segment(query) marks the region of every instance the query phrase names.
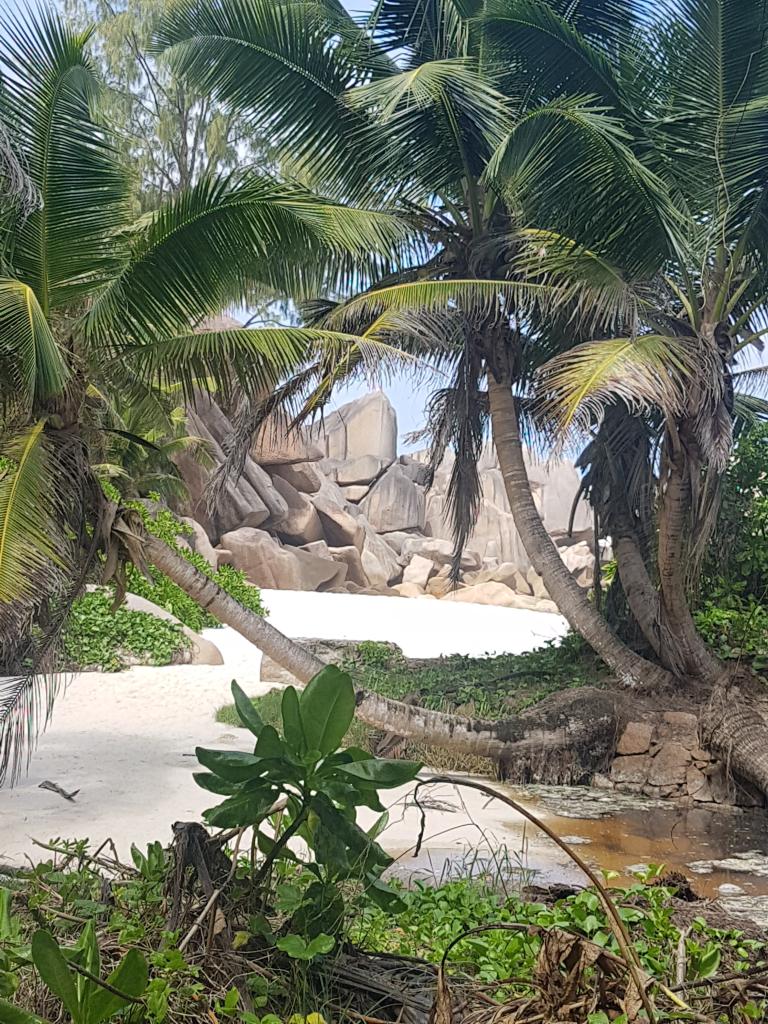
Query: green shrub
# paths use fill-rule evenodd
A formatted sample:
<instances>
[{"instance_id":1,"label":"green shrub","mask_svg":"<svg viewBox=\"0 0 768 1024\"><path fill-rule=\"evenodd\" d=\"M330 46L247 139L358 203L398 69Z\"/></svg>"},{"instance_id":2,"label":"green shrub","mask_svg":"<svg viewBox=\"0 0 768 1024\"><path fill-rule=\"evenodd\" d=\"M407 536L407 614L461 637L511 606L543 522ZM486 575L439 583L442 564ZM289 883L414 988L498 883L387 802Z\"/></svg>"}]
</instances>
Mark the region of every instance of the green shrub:
<instances>
[{"instance_id":1,"label":"green shrub","mask_svg":"<svg viewBox=\"0 0 768 1024\"><path fill-rule=\"evenodd\" d=\"M125 666L126 656L130 655L147 664L162 665L171 663L179 652L189 646L189 642L178 625L147 613L120 608L113 611L113 594L107 589L100 589L86 594L74 603L64 636L64 652L68 665L78 668L94 668L106 671L115 671Z\"/></svg>"},{"instance_id":2,"label":"green shrub","mask_svg":"<svg viewBox=\"0 0 768 1024\"><path fill-rule=\"evenodd\" d=\"M190 536L193 531L187 524L183 523L166 507L158 506L152 516L143 502L129 502L125 504L139 513L148 532L158 537L207 577L215 581L226 593L245 607L262 617L267 612L262 602L259 588L248 583L244 573L224 564L215 571L202 555L179 543L179 537ZM195 602L165 574L153 568L151 572L154 581L148 581L133 565L127 568L128 591L150 600L174 614L182 623L197 632L205 628L212 628L220 625L219 621Z\"/></svg>"},{"instance_id":3,"label":"green shrub","mask_svg":"<svg viewBox=\"0 0 768 1024\"><path fill-rule=\"evenodd\" d=\"M721 596L717 603L709 601L694 616L699 631L718 656L727 660L748 659L757 672L768 668L768 606L732 595L729 599Z\"/></svg>"},{"instance_id":4,"label":"green shrub","mask_svg":"<svg viewBox=\"0 0 768 1024\"><path fill-rule=\"evenodd\" d=\"M727 604L734 595L764 603L768 590L768 424L760 424L743 433L738 440L731 462L722 483L722 496L717 525L703 567L702 596L711 602Z\"/></svg>"},{"instance_id":5,"label":"green shrub","mask_svg":"<svg viewBox=\"0 0 768 1024\"><path fill-rule=\"evenodd\" d=\"M152 583L132 564L126 567L126 585L129 592L148 600L169 612L195 632L199 632L203 629L219 626L219 621L203 609L165 574L152 568Z\"/></svg>"}]
</instances>

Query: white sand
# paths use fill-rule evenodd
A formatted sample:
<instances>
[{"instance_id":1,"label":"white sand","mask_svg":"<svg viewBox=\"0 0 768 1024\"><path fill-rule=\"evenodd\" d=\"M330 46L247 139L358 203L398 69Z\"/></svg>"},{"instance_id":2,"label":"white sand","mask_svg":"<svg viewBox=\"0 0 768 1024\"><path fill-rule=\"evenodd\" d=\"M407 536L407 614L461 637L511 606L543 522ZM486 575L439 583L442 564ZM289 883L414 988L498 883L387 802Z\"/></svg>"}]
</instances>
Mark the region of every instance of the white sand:
<instances>
[{"instance_id":1,"label":"white sand","mask_svg":"<svg viewBox=\"0 0 768 1024\"><path fill-rule=\"evenodd\" d=\"M84 838L98 844L110 836L124 856L132 842L168 841L173 821L199 819L200 812L213 802L192 780L194 746L246 747L245 733L216 724L214 710L227 701L232 677L254 696L271 688L259 682L260 652L232 630L224 629L206 633L221 648L226 664L215 667L136 668L120 673L82 673L73 677L65 694L57 701L53 720L34 754L28 775L13 789L0 790L0 863L21 863L26 855L38 860L43 854L31 839ZM274 626L295 637L392 640L411 656L523 652L564 634L566 627L563 618L550 614L416 599L267 591L263 594ZM467 822L464 814L434 810L429 819L430 835L451 828L447 836L432 840L439 848L477 842L478 829ZM417 829L417 815L412 809L400 820L406 794L397 792L386 802L395 804L385 845L397 853L410 845ZM502 806L485 810L479 793L465 796L473 817L482 815L485 827L500 827L512 814ZM81 789L74 803L39 787L42 780L51 780L68 791Z\"/></svg>"}]
</instances>

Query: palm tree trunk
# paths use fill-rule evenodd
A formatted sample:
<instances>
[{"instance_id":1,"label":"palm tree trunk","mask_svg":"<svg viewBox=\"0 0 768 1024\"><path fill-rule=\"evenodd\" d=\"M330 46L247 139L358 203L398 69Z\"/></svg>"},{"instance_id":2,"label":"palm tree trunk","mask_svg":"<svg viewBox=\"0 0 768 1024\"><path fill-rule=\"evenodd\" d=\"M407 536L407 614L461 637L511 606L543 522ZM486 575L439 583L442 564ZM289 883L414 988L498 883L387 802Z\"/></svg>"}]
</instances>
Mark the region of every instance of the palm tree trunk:
<instances>
[{"instance_id":1,"label":"palm tree trunk","mask_svg":"<svg viewBox=\"0 0 768 1024\"><path fill-rule=\"evenodd\" d=\"M686 432L683 424L676 439L668 433L665 439L661 478L661 498L658 523L658 559L660 586L660 655L663 663L676 674L685 674L710 682L716 681L723 674L723 665L711 652L696 628L689 606L685 583L689 552L689 542L692 525L691 507L692 503L690 467L697 464L697 459L686 450Z\"/></svg>"},{"instance_id":2,"label":"palm tree trunk","mask_svg":"<svg viewBox=\"0 0 768 1024\"><path fill-rule=\"evenodd\" d=\"M443 713L401 703L361 689L357 693L357 716L369 726L431 746L444 746L454 751L509 761L518 757L545 761L550 751L585 750L597 762L608 754L616 731L616 711L612 698L603 691L586 689L568 692L563 701L540 705L517 717L494 722ZM325 663L299 644L288 638L264 619L241 605L188 561L154 535L146 534L144 546L147 561L163 572L197 603L225 624L231 626L300 681L307 682L325 667Z\"/></svg>"},{"instance_id":3,"label":"palm tree trunk","mask_svg":"<svg viewBox=\"0 0 768 1024\"><path fill-rule=\"evenodd\" d=\"M660 653L660 605L658 593L651 580L638 542L633 530L629 527L619 523L613 532L613 547L620 579L630 610L646 640L656 654Z\"/></svg>"},{"instance_id":4,"label":"palm tree trunk","mask_svg":"<svg viewBox=\"0 0 768 1024\"><path fill-rule=\"evenodd\" d=\"M572 577L544 526L533 499L524 459L515 399L509 384L499 383L489 374L489 395L493 437L514 521L532 565L543 579L549 593L572 628L579 632L605 662L622 685L634 688L659 688L671 682L671 676L660 667L639 656L615 636L582 589Z\"/></svg>"}]
</instances>

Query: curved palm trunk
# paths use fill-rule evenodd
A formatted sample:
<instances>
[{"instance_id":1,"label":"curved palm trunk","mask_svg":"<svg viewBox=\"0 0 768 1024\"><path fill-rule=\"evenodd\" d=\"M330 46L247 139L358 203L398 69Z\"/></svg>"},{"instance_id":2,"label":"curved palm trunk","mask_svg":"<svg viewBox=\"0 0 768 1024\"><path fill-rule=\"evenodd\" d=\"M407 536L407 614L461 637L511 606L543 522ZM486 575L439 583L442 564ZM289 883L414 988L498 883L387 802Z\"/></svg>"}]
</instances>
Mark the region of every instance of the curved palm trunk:
<instances>
[{"instance_id":1,"label":"curved palm trunk","mask_svg":"<svg viewBox=\"0 0 768 1024\"><path fill-rule=\"evenodd\" d=\"M552 707L541 705L518 717L495 722L443 713L401 703L364 690L357 692L357 716L372 727L432 746L444 746L456 751L508 761L518 758L546 758L548 751L562 751L571 748L589 750L597 762L609 754L616 729L616 713L612 698L601 690L570 691L566 700ZM147 560L169 577L202 607L239 632L266 654L305 683L325 667L325 663L299 644L291 640L262 618L240 604L194 566L155 536L147 534L144 545Z\"/></svg>"},{"instance_id":2,"label":"curved palm trunk","mask_svg":"<svg viewBox=\"0 0 768 1024\"><path fill-rule=\"evenodd\" d=\"M651 580L637 539L632 529L619 524L613 533L613 546L620 580L630 609L645 639L657 655L660 653L660 604L658 594Z\"/></svg>"},{"instance_id":3,"label":"curved palm trunk","mask_svg":"<svg viewBox=\"0 0 768 1024\"><path fill-rule=\"evenodd\" d=\"M662 463L662 495L660 504L658 526L658 559L660 586L660 655L663 663L677 674L685 674L710 682L716 681L723 673L723 665L711 652L696 628L688 602L685 583L691 523L691 484L688 466L697 461L687 459L685 447L685 429L681 426L678 441L667 435Z\"/></svg>"},{"instance_id":4,"label":"curved palm trunk","mask_svg":"<svg viewBox=\"0 0 768 1024\"><path fill-rule=\"evenodd\" d=\"M630 687L658 688L672 681L666 671L636 654L613 634L606 622L590 602L587 595L572 577L544 526L533 499L524 459L515 399L509 384L500 384L489 375L489 398L494 441L514 521L534 569L541 575L549 593L570 625L583 636L623 685Z\"/></svg>"}]
</instances>

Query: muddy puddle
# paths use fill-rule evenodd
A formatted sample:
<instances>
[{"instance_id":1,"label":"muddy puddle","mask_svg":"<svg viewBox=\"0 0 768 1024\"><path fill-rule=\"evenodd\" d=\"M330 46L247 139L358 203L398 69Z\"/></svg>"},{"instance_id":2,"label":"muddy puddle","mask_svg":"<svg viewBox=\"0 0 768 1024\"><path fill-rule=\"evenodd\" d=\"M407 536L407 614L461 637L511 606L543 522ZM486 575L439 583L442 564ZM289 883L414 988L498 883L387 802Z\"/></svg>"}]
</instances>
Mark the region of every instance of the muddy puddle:
<instances>
[{"instance_id":1,"label":"muddy puddle","mask_svg":"<svg viewBox=\"0 0 768 1024\"><path fill-rule=\"evenodd\" d=\"M567 842L571 843L592 866L618 874L617 882L632 880L633 873L642 870L642 865L661 864L685 874L702 897L751 901L768 908L768 813L761 811L681 809L656 801L580 787L541 787L519 788L497 786L547 822ZM585 877L561 849L522 817L505 808L505 816L486 829L474 811L474 832L451 842L429 834L418 858L409 851L402 852L393 870L401 877L439 883L471 873L504 879L506 886L566 884L585 884ZM457 823L467 811L463 804L451 816Z\"/></svg>"}]
</instances>

